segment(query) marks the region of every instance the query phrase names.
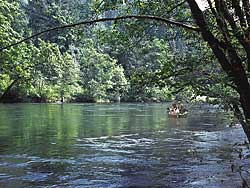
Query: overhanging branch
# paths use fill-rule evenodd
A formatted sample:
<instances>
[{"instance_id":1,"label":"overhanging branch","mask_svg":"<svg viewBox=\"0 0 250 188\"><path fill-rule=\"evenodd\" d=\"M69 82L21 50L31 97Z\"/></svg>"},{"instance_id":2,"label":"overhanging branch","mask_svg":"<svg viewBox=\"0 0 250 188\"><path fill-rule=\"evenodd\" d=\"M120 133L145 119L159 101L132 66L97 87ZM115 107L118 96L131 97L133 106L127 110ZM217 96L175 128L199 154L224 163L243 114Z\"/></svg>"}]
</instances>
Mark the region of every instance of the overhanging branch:
<instances>
[{"instance_id":1,"label":"overhanging branch","mask_svg":"<svg viewBox=\"0 0 250 188\"><path fill-rule=\"evenodd\" d=\"M42 31L31 36L21 40L15 43L9 45L2 48L0 48L0 52L11 47L27 41L33 38L52 31L60 30L64 29L71 28L82 25L98 23L99 22L113 21L117 20L134 19L143 20L147 20L158 21L163 23L177 26L189 30L198 32L201 30L197 27L196 27L179 22L161 17L148 15L125 15L127 16L122 16L111 18L102 18L93 20L89 20L76 23L59 26Z\"/></svg>"}]
</instances>

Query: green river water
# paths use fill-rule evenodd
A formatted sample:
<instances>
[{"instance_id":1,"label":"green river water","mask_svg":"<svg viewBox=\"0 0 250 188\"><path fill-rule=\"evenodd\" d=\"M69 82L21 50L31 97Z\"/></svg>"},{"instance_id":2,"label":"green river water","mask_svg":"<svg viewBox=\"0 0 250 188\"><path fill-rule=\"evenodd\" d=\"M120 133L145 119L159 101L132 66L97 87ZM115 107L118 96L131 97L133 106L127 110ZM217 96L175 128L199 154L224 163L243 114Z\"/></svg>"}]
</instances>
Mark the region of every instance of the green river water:
<instances>
[{"instance_id":1,"label":"green river water","mask_svg":"<svg viewBox=\"0 0 250 188\"><path fill-rule=\"evenodd\" d=\"M228 115L210 106L192 107L187 118L177 119L169 118L166 114L166 109L170 104L62 104L0 104L0 187L6 188L57 187L63 188L70 187L110 188L123 187L175 187L214 188L218 187L233 188L241 185L240 175L232 169L232 164L236 167L241 165L242 161L239 157L239 150L244 149L239 143L243 143L246 139L240 126L229 128ZM247 158L243 163L248 163Z\"/></svg>"}]
</instances>

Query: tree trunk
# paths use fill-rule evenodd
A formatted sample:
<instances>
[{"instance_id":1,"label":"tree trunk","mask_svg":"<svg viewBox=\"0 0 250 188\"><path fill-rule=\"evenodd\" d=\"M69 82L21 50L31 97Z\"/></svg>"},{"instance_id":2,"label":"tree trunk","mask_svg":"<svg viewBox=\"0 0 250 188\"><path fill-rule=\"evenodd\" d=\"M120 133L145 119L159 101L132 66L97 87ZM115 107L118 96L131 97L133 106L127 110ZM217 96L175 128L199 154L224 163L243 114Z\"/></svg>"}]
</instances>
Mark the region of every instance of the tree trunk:
<instances>
[{"instance_id":1,"label":"tree trunk","mask_svg":"<svg viewBox=\"0 0 250 188\"><path fill-rule=\"evenodd\" d=\"M13 81L12 82L7 88L1 96L0 98L0 102L4 102L4 100L13 86L19 81L19 78L18 78Z\"/></svg>"},{"instance_id":2,"label":"tree trunk","mask_svg":"<svg viewBox=\"0 0 250 188\"><path fill-rule=\"evenodd\" d=\"M246 135L249 142L250 142L250 121L248 120L243 124L241 124L243 128L244 132Z\"/></svg>"},{"instance_id":3,"label":"tree trunk","mask_svg":"<svg viewBox=\"0 0 250 188\"><path fill-rule=\"evenodd\" d=\"M233 81L237 88L237 92L239 93L240 97L240 103L243 110L244 116L244 122L241 122L242 126L247 137L250 142L250 87L246 72L243 66L243 62L234 48L227 43L216 38L210 30L208 25L203 14L195 0L187 0L191 10L194 19L196 23L199 27L201 31L201 34L203 38L208 44L212 50L214 54L218 60L222 68L228 76Z\"/></svg>"},{"instance_id":4,"label":"tree trunk","mask_svg":"<svg viewBox=\"0 0 250 188\"><path fill-rule=\"evenodd\" d=\"M244 116L240 110L238 105L236 104L238 103L232 102L232 104L231 108L234 113L235 116L239 121L243 128L244 132L248 139L249 141L250 139L250 121L244 118Z\"/></svg>"},{"instance_id":5,"label":"tree trunk","mask_svg":"<svg viewBox=\"0 0 250 188\"><path fill-rule=\"evenodd\" d=\"M241 105L243 109L243 111L245 118L245 124L242 124L242 126L247 137L250 143L250 92L248 88L248 92L246 91L245 93L241 94L240 99Z\"/></svg>"}]
</instances>

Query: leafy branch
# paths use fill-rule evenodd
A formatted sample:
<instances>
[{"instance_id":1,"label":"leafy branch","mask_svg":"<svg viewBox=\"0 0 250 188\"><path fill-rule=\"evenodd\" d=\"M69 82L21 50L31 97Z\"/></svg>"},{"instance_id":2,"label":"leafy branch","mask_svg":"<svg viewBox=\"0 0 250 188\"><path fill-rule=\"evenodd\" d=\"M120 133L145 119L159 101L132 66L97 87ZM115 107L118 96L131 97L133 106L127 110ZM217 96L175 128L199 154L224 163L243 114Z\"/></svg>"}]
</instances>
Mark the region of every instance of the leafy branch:
<instances>
[{"instance_id":1,"label":"leafy branch","mask_svg":"<svg viewBox=\"0 0 250 188\"><path fill-rule=\"evenodd\" d=\"M92 24L101 22L112 21L129 19L148 20L158 21L167 24L173 25L184 28L188 30L199 32L201 30L197 27L189 25L179 22L161 17L148 15L126 15L124 16L120 16L112 18L102 18L93 20L89 20L76 23L59 26L42 31L30 36L15 43L13 43L9 45L2 48L0 48L0 52L11 47L27 41L31 39L41 35L52 31L56 31L64 29L71 28L82 25Z\"/></svg>"}]
</instances>

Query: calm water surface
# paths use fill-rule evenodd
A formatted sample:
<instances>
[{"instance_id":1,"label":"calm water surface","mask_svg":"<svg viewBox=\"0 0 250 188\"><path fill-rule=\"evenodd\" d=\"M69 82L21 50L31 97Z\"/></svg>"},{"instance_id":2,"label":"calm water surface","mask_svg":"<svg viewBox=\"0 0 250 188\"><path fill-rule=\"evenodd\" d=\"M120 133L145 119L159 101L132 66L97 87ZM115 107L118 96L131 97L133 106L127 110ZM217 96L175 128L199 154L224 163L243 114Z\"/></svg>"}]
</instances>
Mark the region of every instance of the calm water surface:
<instances>
[{"instance_id":1,"label":"calm water surface","mask_svg":"<svg viewBox=\"0 0 250 188\"><path fill-rule=\"evenodd\" d=\"M235 146L235 143L241 143L246 139L240 127L229 128L228 115L211 108L193 109L195 111L187 117L179 120L168 118L165 111L168 104L120 104L108 105L86 104L66 104L62 105L48 104L0 104L0 187L7 188L22 187L26 188L33 187L79 187L102 188L131 187L165 187L174 188L178 187L211 188L222 187L229 188L238 187L241 183L239 175L231 170L231 165L239 166L241 162L238 151L242 146Z\"/></svg>"}]
</instances>

